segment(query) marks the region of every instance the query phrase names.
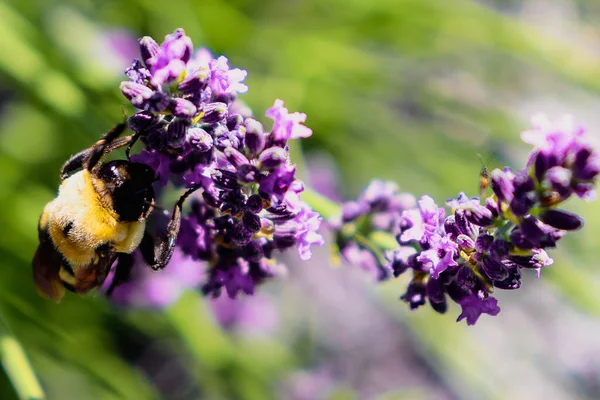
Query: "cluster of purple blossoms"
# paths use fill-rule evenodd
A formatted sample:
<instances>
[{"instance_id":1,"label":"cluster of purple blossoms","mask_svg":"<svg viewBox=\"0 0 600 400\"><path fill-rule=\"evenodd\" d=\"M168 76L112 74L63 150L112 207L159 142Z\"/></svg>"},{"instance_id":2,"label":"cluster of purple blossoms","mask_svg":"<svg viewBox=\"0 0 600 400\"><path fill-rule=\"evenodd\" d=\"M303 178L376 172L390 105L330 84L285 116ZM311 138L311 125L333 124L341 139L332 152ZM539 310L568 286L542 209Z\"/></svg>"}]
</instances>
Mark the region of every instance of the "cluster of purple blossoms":
<instances>
[{"instance_id":1,"label":"cluster of purple blossoms","mask_svg":"<svg viewBox=\"0 0 600 400\"><path fill-rule=\"evenodd\" d=\"M400 233L400 217L402 213L415 207L416 199L412 195L400 192L396 184L388 181L374 180L365 188L356 201L345 202L342 206L342 214L329 222L329 226L335 231L335 238L337 249L343 261L356 265L373 275L374 279L379 281L388 279L390 273L384 253L374 248L368 239L371 233L375 231L384 232L394 235Z\"/></svg>"},{"instance_id":2,"label":"cluster of purple blossoms","mask_svg":"<svg viewBox=\"0 0 600 400\"><path fill-rule=\"evenodd\" d=\"M575 126L569 117L565 117L559 124L553 125L543 116L535 116L533 120L534 129L522 133L522 140L534 146L525 169L515 172L508 168L494 170L491 174L492 195L482 202L477 197L469 198L463 193L446 203L452 209L449 215L428 196L420 197L417 207L402 210L400 206L396 215L387 215L395 207L388 204L399 204L394 190L378 190L378 204L384 204L385 222L380 230L395 234L400 247L386 253L388 275L382 273L380 277L392 276L397 277L410 270L412 278L405 293L401 297L413 310L428 302L436 312L446 313L448 297L463 308L458 320L466 319L468 325L474 324L482 313L497 315L500 311L497 300L491 295L495 289L513 290L521 287L521 269L534 269L539 277L541 269L554 263L545 250L554 247L566 232L579 229L583 224L582 217L556 207L574 194L587 200L595 198L594 186L600 169L600 156L592 150L583 127ZM341 251L351 248L359 248L373 259L377 259L382 251L373 240L365 240L361 233L359 218L375 222L383 209L368 205L368 188L357 202L347 203L343 209L342 224L337 227L339 238L343 238ZM376 182L370 186L389 187ZM367 233L373 230L372 223L367 226Z\"/></svg>"},{"instance_id":3,"label":"cluster of purple blossoms","mask_svg":"<svg viewBox=\"0 0 600 400\"><path fill-rule=\"evenodd\" d=\"M139 111L128 119L129 126L144 143L145 149L131 159L150 165L156 171L158 188L171 184L176 187L197 190L191 199L190 212L182 219L173 266L156 275L138 265L143 263L138 256L132 280L116 289L113 298L121 302L162 307L177 298L182 289L200 286L205 294L218 297L224 289L232 299L240 292L252 295L257 284L286 270L274 261L277 251L295 248L303 261L311 258L311 245L322 245L324 241L318 231L322 218L299 197L305 186L295 176L296 168L290 161L287 140L311 137L312 131L304 125L306 114L289 112L280 99L265 113L274 123L269 133L236 96L249 90L244 83L246 71L230 68L226 57L215 58L205 49L194 50L190 38L179 28L160 45L150 37L140 39L141 60L136 60L126 71L129 80L121 84L121 92ZM419 199L399 191L394 183L375 181L361 193L357 201L344 203L340 216L329 221L340 255L345 261L359 265L381 281L409 273L413 276L402 298L413 310L428 302L436 312L446 313L448 298L463 307L458 320L466 319L468 325L474 324L483 312L494 316L501 310L492 294L495 289L519 289L522 269L540 270L554 262L545 251L554 247L567 231L579 229L583 223L581 217L556 207L573 195L589 200L595 198L594 188L599 169L599 157L587 141L586 131L567 118L555 126L541 115L533 119L534 129L522 133L522 140L534 146L525 169L514 172L508 168L493 170L490 176L492 195L485 199L469 198L463 193L447 202L450 214L427 195ZM392 245L384 243L379 232L396 238Z\"/></svg>"},{"instance_id":4,"label":"cluster of purple blossoms","mask_svg":"<svg viewBox=\"0 0 600 400\"><path fill-rule=\"evenodd\" d=\"M280 99L265 114L274 121L272 131L266 131L260 122L251 118L248 108L236 98L237 94L246 92L248 88L243 82L247 73L240 69L231 69L225 56L215 58L205 49L194 51L191 40L182 29L177 29L160 45L150 37L139 39L141 60L137 60L125 71L130 80L121 83L121 92L140 111L128 119L129 126L144 143L146 149L132 157L133 161L147 163L156 171L159 188L170 182L176 187L185 187L197 190L191 199L191 211L182 221L176 246L199 265L206 268L202 289L205 294L219 296L223 288L232 299L240 292L252 294L256 285L268 278L281 273L286 269L274 261L275 252L295 247L303 261L311 257L310 245L323 245L323 237L317 232L322 218L300 199L300 194L304 189L303 183L295 177L296 167L290 161L287 140L311 137L312 131L304 125L306 114L289 112Z\"/></svg>"}]
</instances>

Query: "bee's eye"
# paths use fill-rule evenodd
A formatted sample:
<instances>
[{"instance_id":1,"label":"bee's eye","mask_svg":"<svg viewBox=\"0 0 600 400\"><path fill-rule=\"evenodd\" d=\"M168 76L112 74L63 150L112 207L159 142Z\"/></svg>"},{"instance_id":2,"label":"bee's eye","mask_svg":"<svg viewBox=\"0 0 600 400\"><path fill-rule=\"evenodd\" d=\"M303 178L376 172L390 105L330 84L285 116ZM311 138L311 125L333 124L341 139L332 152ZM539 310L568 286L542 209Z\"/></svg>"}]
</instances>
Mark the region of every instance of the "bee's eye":
<instances>
[{"instance_id":1,"label":"bee's eye","mask_svg":"<svg viewBox=\"0 0 600 400\"><path fill-rule=\"evenodd\" d=\"M98 177L103 181L107 183L113 183L117 186L121 186L119 185L130 177L127 170L127 162L123 161L112 161L103 165L98 172Z\"/></svg>"}]
</instances>

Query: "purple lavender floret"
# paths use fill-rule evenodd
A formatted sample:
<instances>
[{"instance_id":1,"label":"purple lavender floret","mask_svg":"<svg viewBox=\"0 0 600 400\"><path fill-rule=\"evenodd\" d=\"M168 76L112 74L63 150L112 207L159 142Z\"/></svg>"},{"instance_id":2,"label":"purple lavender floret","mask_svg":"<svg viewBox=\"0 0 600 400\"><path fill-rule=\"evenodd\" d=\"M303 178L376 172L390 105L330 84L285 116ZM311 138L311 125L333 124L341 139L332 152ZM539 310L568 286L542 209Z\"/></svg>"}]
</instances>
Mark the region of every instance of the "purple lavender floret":
<instances>
[{"instance_id":1,"label":"purple lavender floret","mask_svg":"<svg viewBox=\"0 0 600 400\"><path fill-rule=\"evenodd\" d=\"M214 156L206 162L195 166L183 177L189 186L200 185L203 190L201 201L212 208L215 214L209 225L193 215L186 221L193 226L197 224L203 229L182 230L180 237L183 242L194 242L194 236L199 231L211 231L203 237L213 238L212 251L202 255L190 253L193 257L211 262L208 280L203 289L206 294L219 295L223 287L232 299L239 291L249 294L253 293L255 286L270 277L281 274L284 269L272 261L275 252L296 246L301 260L311 259L311 245L322 245L324 241L318 230L322 218L302 201L299 194L305 189L302 182L295 178L295 167L290 161L285 141L269 146L264 144L261 151L256 147L246 148L246 124L251 127L254 135L263 136L256 141L263 143L274 143L271 132L265 132L257 121L248 119L227 134L227 139L221 142L221 150L215 146L209 151ZM214 129L204 130L214 134ZM213 136L214 143L219 139Z\"/></svg>"},{"instance_id":2,"label":"purple lavender floret","mask_svg":"<svg viewBox=\"0 0 600 400\"><path fill-rule=\"evenodd\" d=\"M481 314L485 313L495 317L500 311L500 309L497 304L497 299L491 297L487 297L481 294L470 294L461 300L459 304L462 308L462 312L457 319L457 323L465 318L468 325L474 325L477 321Z\"/></svg>"},{"instance_id":3,"label":"purple lavender floret","mask_svg":"<svg viewBox=\"0 0 600 400\"><path fill-rule=\"evenodd\" d=\"M493 295L494 289L515 290L521 288L521 270L534 269L539 277L541 269L554 264L546 250L557 246L558 241L569 231L580 229L583 224L582 217L556 207L574 194L585 199L594 198L596 178L599 172L598 157L589 144L585 130L574 125L570 117L555 125L550 124L545 117L537 116L533 119L534 129L523 133L523 140L535 146L525 169L514 172L509 168L497 169L491 172L492 195L483 201L476 197L470 198L464 193L446 203L452 209L449 215L428 196L421 197L415 206L391 210L391 201L397 194L392 190L393 184L374 181L357 200L343 204L342 217L332 224L337 230L338 242L343 258L353 254L354 261L363 265L377 265L378 254L384 251L375 239L369 240L376 230L394 234L400 247L385 252L385 274L379 274L379 279L387 279L411 272L412 278L405 293L400 297L413 310L428 303L439 313L446 313L448 298L460 305L462 309L457 321L465 319L468 325L474 324L482 314L496 315L501 311ZM397 225L374 229L373 219L376 212L386 212L386 221L392 221ZM383 204L380 209L373 204Z\"/></svg>"},{"instance_id":4,"label":"purple lavender floret","mask_svg":"<svg viewBox=\"0 0 600 400\"><path fill-rule=\"evenodd\" d=\"M214 57L205 49L194 50L192 42L182 29L177 29L160 44L150 37L140 39L140 60L135 60L125 73L130 80L121 83L122 94L140 111L129 118L128 125L144 143L144 149L131 159L151 166L156 171L158 187L172 183L176 188L192 188L197 191L190 197L191 209L183 218L177 241L177 251L201 267L204 272L202 283L195 283L205 294L216 297L225 292L233 299L240 293L253 294L257 285L270 278L285 273L285 267L275 261L276 254L294 247L302 260L311 259L311 246L324 244L323 238L318 232L322 218L300 198L305 186L296 176L296 168L289 157L288 140L311 137L312 130L304 125L306 114L290 112L278 98L265 114L274 124L269 131L257 120L250 118L251 112L236 96L249 90L244 83L247 71L230 67L226 56ZM164 271L177 268L171 265L180 259L175 257ZM122 288L115 295L124 293ZM129 285L136 285L135 279Z\"/></svg>"}]
</instances>

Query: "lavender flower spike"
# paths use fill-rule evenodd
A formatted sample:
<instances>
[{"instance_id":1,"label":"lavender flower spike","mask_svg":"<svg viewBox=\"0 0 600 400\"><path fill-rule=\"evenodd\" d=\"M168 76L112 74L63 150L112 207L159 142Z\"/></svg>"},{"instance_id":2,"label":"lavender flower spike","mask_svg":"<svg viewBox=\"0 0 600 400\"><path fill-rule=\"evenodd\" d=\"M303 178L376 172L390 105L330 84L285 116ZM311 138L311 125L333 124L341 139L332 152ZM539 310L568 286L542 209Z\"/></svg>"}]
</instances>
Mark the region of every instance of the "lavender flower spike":
<instances>
[{"instance_id":1,"label":"lavender flower spike","mask_svg":"<svg viewBox=\"0 0 600 400\"><path fill-rule=\"evenodd\" d=\"M378 230L395 235L399 247L394 250L379 247L376 241L365 241L378 226L354 222L373 212L373 205L364 202L364 194L357 201L344 204L342 218L331 223L337 233L338 243L342 256L368 253L373 261L385 250L386 265L378 279L389 279L409 272L412 277L405 293L400 297L413 310L427 303L438 313L447 312L447 298L458 303L463 310L456 321L466 320L468 325L474 324L482 314L497 315L500 311L497 300L492 295L494 289L515 290L521 288L521 270L534 269L539 278L540 270L554 264L546 250L557 246L558 241L569 231L580 229L584 221L578 215L556 208L573 194L585 199L592 199L598 172L598 154L590 146L586 131L573 123L570 117L553 126L545 117L535 116L533 129L522 134L523 140L535 146L524 169L514 172L510 168L498 169L491 172L491 185L494 194L486 199L470 198L464 193L446 203L452 210L449 215L428 196L422 196L417 205L392 211L385 207L388 221L395 221L395 226L383 226ZM391 196L387 186L374 181L365 192L372 198Z\"/></svg>"},{"instance_id":2,"label":"lavender flower spike","mask_svg":"<svg viewBox=\"0 0 600 400\"><path fill-rule=\"evenodd\" d=\"M287 141L312 136L311 129L303 125L307 117L302 113L290 113L278 99L266 114L274 121L273 130L265 130L260 122L248 117L252 114L236 97L249 89L244 83L247 71L231 67L225 55L214 58L205 48L195 51L191 40L182 29L177 29L160 44L150 37L140 39L140 60L135 60L126 73L129 80L121 83L122 94L140 111L128 119L129 125L140 138L144 146L142 152L132 156L132 160L150 165L157 175L157 189L170 183L177 189L192 188L196 190L189 200L192 209L183 216L176 244L176 256L164 271L177 270L175 263L195 266L200 278L190 280L190 285L180 284L177 279L169 280L167 272L152 273L157 279L151 279L142 273L133 274L133 280L115 290L113 297L121 302L162 305L169 301L150 300L150 293L161 293L159 276L164 274L164 285L171 285L168 298L176 298L180 288L197 288L207 295L218 297L224 292L233 299L240 293L251 296L258 285L271 278L285 273L285 267L274 259L280 252L295 249L303 261L312 257L311 247L325 243L319 231L322 218L301 199L304 185L296 176L296 168L290 158ZM156 289L148 290L149 285L157 285Z\"/></svg>"}]
</instances>

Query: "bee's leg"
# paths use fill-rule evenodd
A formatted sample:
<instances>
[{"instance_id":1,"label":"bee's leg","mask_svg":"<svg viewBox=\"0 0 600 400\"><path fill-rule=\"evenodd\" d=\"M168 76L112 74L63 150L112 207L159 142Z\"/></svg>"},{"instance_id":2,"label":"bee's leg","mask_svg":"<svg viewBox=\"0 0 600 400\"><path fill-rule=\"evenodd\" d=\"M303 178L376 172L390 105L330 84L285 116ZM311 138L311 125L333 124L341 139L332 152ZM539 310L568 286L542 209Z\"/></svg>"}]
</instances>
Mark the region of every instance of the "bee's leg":
<instances>
[{"instance_id":1,"label":"bee's leg","mask_svg":"<svg viewBox=\"0 0 600 400\"><path fill-rule=\"evenodd\" d=\"M152 269L157 270L164 268L170 260L174 251L177 237L179 233L181 222L181 212L183 204L190 195L201 187L201 185L196 185L185 192L179 199L174 208L173 213L167 227L167 233L163 236L159 237L155 241L150 234L146 232L140 245L140 249L145 260Z\"/></svg>"},{"instance_id":2,"label":"bee's leg","mask_svg":"<svg viewBox=\"0 0 600 400\"><path fill-rule=\"evenodd\" d=\"M71 157L62 167L60 176L62 180L66 179L75 172L82 169L86 159L89 158L93 148L89 148L79 152ZM129 144L132 140L132 136L127 136L125 137L116 139L112 142L110 146L105 146L104 150L104 154L110 153L112 151L122 147Z\"/></svg>"},{"instance_id":3,"label":"bee's leg","mask_svg":"<svg viewBox=\"0 0 600 400\"><path fill-rule=\"evenodd\" d=\"M97 164L102 155L106 154L121 147L128 145L132 141L133 137L129 136L121 138L117 138L126 128L126 123L120 123L108 132L93 146L74 155L61 167L61 180L65 179L75 172L87 166L88 170Z\"/></svg>"},{"instance_id":4,"label":"bee's leg","mask_svg":"<svg viewBox=\"0 0 600 400\"><path fill-rule=\"evenodd\" d=\"M143 133L143 131L139 131L134 134L135 135L129 136L130 139L128 143L127 142L127 147L125 151L126 157L129 162L130 158L130 153L132 148L137 141Z\"/></svg>"},{"instance_id":5,"label":"bee's leg","mask_svg":"<svg viewBox=\"0 0 600 400\"><path fill-rule=\"evenodd\" d=\"M127 123L122 122L103 135L104 136L91 147L90 152L89 158L86 160L84 160L84 167L91 171L98 163L103 155L108 152L108 150L113 142L124 132L127 127Z\"/></svg>"},{"instance_id":6,"label":"bee's leg","mask_svg":"<svg viewBox=\"0 0 600 400\"><path fill-rule=\"evenodd\" d=\"M129 281L132 268L134 264L134 256L131 254L123 253L119 253L118 258L117 264L115 268L115 272L111 283L106 291L106 295L110 297L117 286L118 286Z\"/></svg>"}]
</instances>

